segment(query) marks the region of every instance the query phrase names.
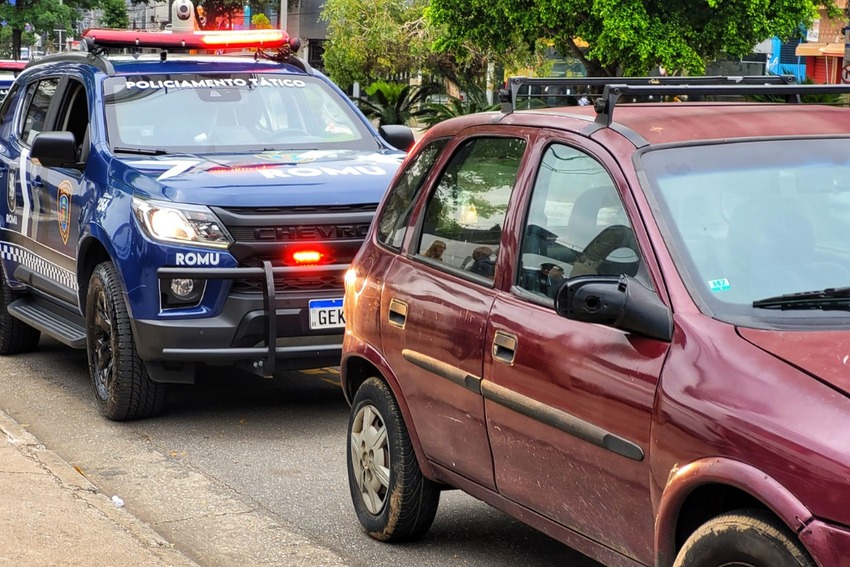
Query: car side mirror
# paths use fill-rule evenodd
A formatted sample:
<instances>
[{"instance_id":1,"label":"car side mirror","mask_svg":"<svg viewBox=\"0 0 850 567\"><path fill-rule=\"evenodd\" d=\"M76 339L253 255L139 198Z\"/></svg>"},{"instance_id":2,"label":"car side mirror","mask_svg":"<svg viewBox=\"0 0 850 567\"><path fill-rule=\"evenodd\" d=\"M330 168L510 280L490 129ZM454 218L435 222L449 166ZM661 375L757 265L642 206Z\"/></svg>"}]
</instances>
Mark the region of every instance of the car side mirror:
<instances>
[{"instance_id":1,"label":"car side mirror","mask_svg":"<svg viewBox=\"0 0 850 567\"><path fill-rule=\"evenodd\" d=\"M400 150L407 151L415 144L415 139L411 128L403 125L384 125L379 128L379 135L391 145Z\"/></svg>"},{"instance_id":2,"label":"car side mirror","mask_svg":"<svg viewBox=\"0 0 850 567\"><path fill-rule=\"evenodd\" d=\"M631 276L601 276L594 275L576 277L565 281L559 289L555 299L555 306L558 314L572 320L601 324L651 338L667 341L672 339L673 322L671 310L662 303L657 294L644 286Z\"/></svg>"},{"instance_id":3,"label":"car side mirror","mask_svg":"<svg viewBox=\"0 0 850 567\"><path fill-rule=\"evenodd\" d=\"M30 154L33 160L46 167L59 167L74 168L78 167L77 158L77 146L74 133L66 131L49 131L39 133L34 137Z\"/></svg>"}]
</instances>

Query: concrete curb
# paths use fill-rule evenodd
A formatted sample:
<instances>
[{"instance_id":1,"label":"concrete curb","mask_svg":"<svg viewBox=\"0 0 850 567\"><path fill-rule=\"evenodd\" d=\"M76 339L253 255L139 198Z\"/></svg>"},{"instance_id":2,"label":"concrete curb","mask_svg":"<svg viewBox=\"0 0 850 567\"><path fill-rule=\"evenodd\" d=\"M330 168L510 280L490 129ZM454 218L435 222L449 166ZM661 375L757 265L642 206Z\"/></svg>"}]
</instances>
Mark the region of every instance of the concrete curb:
<instances>
[{"instance_id":1,"label":"concrete curb","mask_svg":"<svg viewBox=\"0 0 850 567\"><path fill-rule=\"evenodd\" d=\"M80 518L52 518L57 522L68 523L76 520L85 521L89 518L86 508L97 510L104 517L118 530L125 533L140 544L141 548L139 552L147 557L141 565L147 565L160 563L176 567L199 567L196 563L177 550L149 526L119 506L109 497L102 493L80 472L54 452L46 448L40 441L4 412L0 411L0 430L6 437L9 445L15 448L25 458L34 462L37 467L56 484L56 489L69 494L77 501L83 504L80 509ZM69 560L68 556L49 559L48 564L57 565L62 564ZM108 542L110 534L103 534L103 538ZM47 483L48 489L52 490L51 483Z\"/></svg>"}]
</instances>

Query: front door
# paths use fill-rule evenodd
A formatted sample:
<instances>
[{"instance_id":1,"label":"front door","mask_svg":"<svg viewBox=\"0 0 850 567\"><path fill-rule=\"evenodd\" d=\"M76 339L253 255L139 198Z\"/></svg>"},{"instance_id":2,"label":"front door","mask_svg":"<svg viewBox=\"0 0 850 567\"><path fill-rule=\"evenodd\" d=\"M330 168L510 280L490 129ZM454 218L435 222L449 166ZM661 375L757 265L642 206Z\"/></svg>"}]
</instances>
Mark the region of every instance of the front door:
<instances>
[{"instance_id":1,"label":"front door","mask_svg":"<svg viewBox=\"0 0 850 567\"><path fill-rule=\"evenodd\" d=\"M382 350L398 376L424 451L429 459L440 467L492 489L494 485L492 463L485 424L484 403L480 390L485 330L495 295L494 285L500 274L494 269L501 245L503 220L526 144L524 140L515 138L473 137L458 144L439 178L435 182L407 254L397 257L387 276L380 309Z\"/></svg>"},{"instance_id":2,"label":"front door","mask_svg":"<svg viewBox=\"0 0 850 567\"><path fill-rule=\"evenodd\" d=\"M484 397L498 490L502 495L615 550L647 564L652 564L653 518L650 497L648 455L653 398L667 343L637 337L610 327L571 321L555 313L553 297L566 277L589 274L630 274L646 280L630 221L619 196L615 180L604 166L587 152L556 142L544 151L521 232L518 268L511 293L501 293L494 303L487 332L488 357L484 361ZM601 242L596 237L608 228L620 238L601 238L612 243L594 260L585 251Z\"/></svg>"}]
</instances>

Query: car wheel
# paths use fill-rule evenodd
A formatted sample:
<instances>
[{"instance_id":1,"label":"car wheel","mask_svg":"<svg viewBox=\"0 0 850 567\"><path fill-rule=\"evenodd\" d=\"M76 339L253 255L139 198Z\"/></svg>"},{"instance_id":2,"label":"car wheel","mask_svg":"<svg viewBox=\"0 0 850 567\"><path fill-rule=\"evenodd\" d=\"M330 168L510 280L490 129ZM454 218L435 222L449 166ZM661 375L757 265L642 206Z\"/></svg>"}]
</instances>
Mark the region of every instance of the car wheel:
<instances>
[{"instance_id":1,"label":"car wheel","mask_svg":"<svg viewBox=\"0 0 850 567\"><path fill-rule=\"evenodd\" d=\"M143 361L138 356L135 345L129 315L116 269L111 262L103 262L96 267L91 277L87 294L86 311L87 345L90 375L101 412L109 419L119 421L150 417L160 412L164 406L166 387L151 380Z\"/></svg>"},{"instance_id":2,"label":"car wheel","mask_svg":"<svg viewBox=\"0 0 850 567\"><path fill-rule=\"evenodd\" d=\"M22 321L9 314L7 306L19 297L19 293L10 288L5 277L5 269L0 263L0 355L10 355L32 351L37 347L40 337L40 332Z\"/></svg>"},{"instance_id":3,"label":"car wheel","mask_svg":"<svg viewBox=\"0 0 850 567\"><path fill-rule=\"evenodd\" d=\"M756 510L739 510L716 517L699 527L687 540L676 558L674 567L715 567L719 566L740 567L816 567L795 535L783 524L767 512Z\"/></svg>"},{"instance_id":4,"label":"car wheel","mask_svg":"<svg viewBox=\"0 0 850 567\"><path fill-rule=\"evenodd\" d=\"M351 494L358 519L372 537L379 540L396 542L420 539L428 530L435 518L440 496L439 485L423 476L398 405L388 385L374 376L365 381L358 390L353 401L348 434L348 475Z\"/></svg>"}]
</instances>

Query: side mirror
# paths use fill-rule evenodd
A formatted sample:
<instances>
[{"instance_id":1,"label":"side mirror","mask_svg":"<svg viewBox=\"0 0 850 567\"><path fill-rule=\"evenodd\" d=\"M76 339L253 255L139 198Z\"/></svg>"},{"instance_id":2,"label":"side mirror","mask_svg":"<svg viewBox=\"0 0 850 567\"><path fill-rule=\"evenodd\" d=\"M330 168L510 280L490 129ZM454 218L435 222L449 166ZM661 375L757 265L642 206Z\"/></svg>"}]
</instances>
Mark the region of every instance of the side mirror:
<instances>
[{"instance_id":1,"label":"side mirror","mask_svg":"<svg viewBox=\"0 0 850 567\"><path fill-rule=\"evenodd\" d=\"M384 125L379 128L379 135L391 145L399 150L408 151L414 145L415 141L412 129L406 126L400 125Z\"/></svg>"},{"instance_id":2,"label":"side mirror","mask_svg":"<svg viewBox=\"0 0 850 567\"><path fill-rule=\"evenodd\" d=\"M651 338L667 341L672 339L673 324L671 310L662 303L655 292L647 288L629 275L613 276L594 276L577 277L567 280L559 289L555 299L555 306L558 314L572 320L601 324Z\"/></svg>"},{"instance_id":3,"label":"side mirror","mask_svg":"<svg viewBox=\"0 0 850 567\"><path fill-rule=\"evenodd\" d=\"M77 168L77 146L74 134L67 131L48 131L37 134L33 140L30 157L45 167L56 167Z\"/></svg>"}]
</instances>

